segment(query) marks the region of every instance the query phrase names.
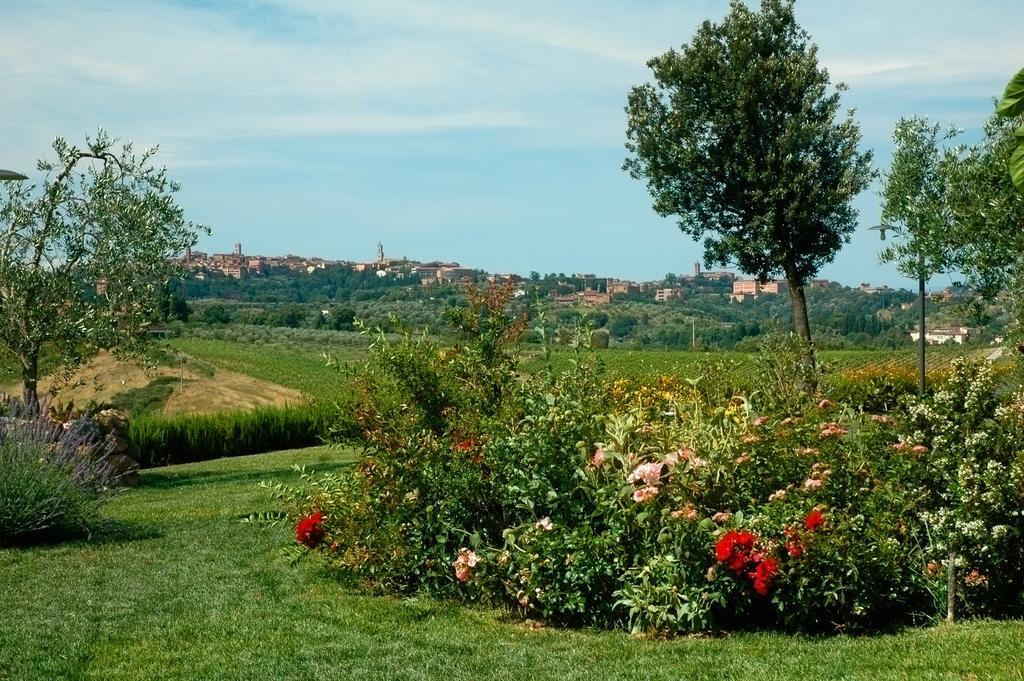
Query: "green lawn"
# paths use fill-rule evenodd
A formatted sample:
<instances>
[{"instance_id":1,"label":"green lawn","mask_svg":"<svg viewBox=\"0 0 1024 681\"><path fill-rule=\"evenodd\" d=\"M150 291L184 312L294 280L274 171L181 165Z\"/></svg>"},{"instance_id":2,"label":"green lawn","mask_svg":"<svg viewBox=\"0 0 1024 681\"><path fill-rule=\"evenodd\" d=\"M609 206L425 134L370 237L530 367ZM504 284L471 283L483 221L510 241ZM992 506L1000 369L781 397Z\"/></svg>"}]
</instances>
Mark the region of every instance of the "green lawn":
<instances>
[{"instance_id":1,"label":"green lawn","mask_svg":"<svg viewBox=\"0 0 1024 681\"><path fill-rule=\"evenodd\" d=\"M865 638L813 639L766 634L662 642L635 640L624 634L535 629L503 613L420 599L402 600L368 596L319 572L310 562L290 567L279 555L290 529L268 529L238 521L252 511L271 510L271 503L256 486L258 480L291 478L290 464L303 463L322 469L344 466L344 456L324 447L144 471L142 486L122 493L107 509L117 528L89 542L0 550L0 679L531 679L945 679L1024 679L1024 622L978 622Z\"/></svg>"}]
</instances>

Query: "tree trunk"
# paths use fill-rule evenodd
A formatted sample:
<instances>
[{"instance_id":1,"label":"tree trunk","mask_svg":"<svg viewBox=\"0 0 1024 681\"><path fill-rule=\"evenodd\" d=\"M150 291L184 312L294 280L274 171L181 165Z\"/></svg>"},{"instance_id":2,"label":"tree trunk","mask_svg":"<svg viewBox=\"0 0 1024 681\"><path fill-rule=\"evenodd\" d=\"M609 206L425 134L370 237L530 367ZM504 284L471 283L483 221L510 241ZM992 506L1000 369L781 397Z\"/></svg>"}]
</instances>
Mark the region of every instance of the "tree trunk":
<instances>
[{"instance_id":1,"label":"tree trunk","mask_svg":"<svg viewBox=\"0 0 1024 681\"><path fill-rule=\"evenodd\" d=\"M804 373L803 379L804 387L810 394L817 390L815 373L816 367L803 280L787 267L787 280L793 312L794 328L796 333L804 343L801 350Z\"/></svg>"},{"instance_id":2,"label":"tree trunk","mask_svg":"<svg viewBox=\"0 0 1024 681\"><path fill-rule=\"evenodd\" d=\"M39 349L35 348L27 352L21 354L20 359L22 367L23 397L24 404L29 413L34 413L38 411L39 405L38 393L37 389L38 385L38 371Z\"/></svg>"}]
</instances>

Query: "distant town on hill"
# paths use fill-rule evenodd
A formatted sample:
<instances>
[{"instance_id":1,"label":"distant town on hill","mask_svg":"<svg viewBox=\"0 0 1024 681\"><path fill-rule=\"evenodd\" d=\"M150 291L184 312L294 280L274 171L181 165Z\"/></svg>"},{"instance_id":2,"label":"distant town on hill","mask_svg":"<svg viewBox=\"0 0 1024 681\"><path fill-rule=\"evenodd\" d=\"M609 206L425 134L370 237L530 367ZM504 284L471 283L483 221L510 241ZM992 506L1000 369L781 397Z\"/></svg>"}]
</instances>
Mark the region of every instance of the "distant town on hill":
<instances>
[{"instance_id":1,"label":"distant town on hill","mask_svg":"<svg viewBox=\"0 0 1024 681\"><path fill-rule=\"evenodd\" d=\"M548 305L557 324L567 325L584 314L597 329L599 341L611 346L736 348L752 342L771 327L786 328L792 322L786 281L760 282L727 270L707 271L695 262L689 272L667 274L659 280L639 282L591 273L490 273L452 261L426 261L387 257L381 244L375 260L362 262L287 255L275 256L245 254L240 242L231 253L209 254L191 249L181 257L187 273L179 293L194 322L217 324L232 323L298 327L350 329L355 319L388 329L397 323L441 332L443 307L464 303L464 286L498 282L510 285L525 314L534 314L538 305ZM824 279L814 279L808 286L808 302L819 345L837 347L896 347L909 345L915 337L916 293L867 283L852 288ZM970 291L949 287L929 295L927 339L934 343L990 343L1005 334L1006 312L1000 304L980 304Z\"/></svg>"}]
</instances>

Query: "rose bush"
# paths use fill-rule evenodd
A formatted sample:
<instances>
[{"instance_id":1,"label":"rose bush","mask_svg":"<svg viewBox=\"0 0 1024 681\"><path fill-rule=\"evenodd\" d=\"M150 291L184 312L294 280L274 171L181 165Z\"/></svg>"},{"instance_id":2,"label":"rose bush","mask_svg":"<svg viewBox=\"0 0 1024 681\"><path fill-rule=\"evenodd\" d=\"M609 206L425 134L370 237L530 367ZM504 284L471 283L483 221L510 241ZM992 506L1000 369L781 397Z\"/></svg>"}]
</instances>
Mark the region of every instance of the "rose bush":
<instances>
[{"instance_id":1,"label":"rose bush","mask_svg":"<svg viewBox=\"0 0 1024 681\"><path fill-rule=\"evenodd\" d=\"M374 363L361 379L356 414L363 427L363 454L353 474L304 478L306 487L279 493L293 517L319 529L296 537L334 566L385 592L424 593L497 604L549 622L669 633L764 626L818 632L871 630L933 618L944 595L934 565L953 544L961 558L962 598L978 612L993 613L996 602L1021 602L1020 545L1022 401L1001 402L990 384L972 392L959 388L982 375L954 369L949 390L889 414L868 414L831 401L719 396L692 383L655 379L649 387L605 381L584 350L585 328L571 344L578 350L567 370L524 375L517 370L515 340L523 325L504 313L508 296L475 294L470 308L452 314L466 342L446 349L423 337L374 341ZM952 463L969 450L971 466Z\"/></svg>"}]
</instances>

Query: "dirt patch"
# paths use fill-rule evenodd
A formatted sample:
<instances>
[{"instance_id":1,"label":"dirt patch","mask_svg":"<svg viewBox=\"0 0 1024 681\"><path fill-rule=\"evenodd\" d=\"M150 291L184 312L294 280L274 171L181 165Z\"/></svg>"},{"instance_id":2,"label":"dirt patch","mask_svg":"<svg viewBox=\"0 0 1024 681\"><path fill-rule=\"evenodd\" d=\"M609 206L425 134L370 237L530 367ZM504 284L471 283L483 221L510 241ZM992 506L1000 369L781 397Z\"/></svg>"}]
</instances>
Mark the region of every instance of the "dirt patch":
<instances>
[{"instance_id":1,"label":"dirt patch","mask_svg":"<svg viewBox=\"0 0 1024 681\"><path fill-rule=\"evenodd\" d=\"M151 409L164 413L205 413L248 409L258 406L296 404L303 400L303 395L298 391L223 369L214 369L210 364L179 356L167 365L146 369L136 363L119 361L107 353L102 353L76 373L67 385L52 378L40 379L40 394L47 393L53 388L57 389L55 400L63 404L72 403L82 408L90 403L119 403L120 407L130 410L136 396L152 394L148 405L139 402L140 408ZM20 383L2 388L6 392L20 394Z\"/></svg>"}]
</instances>

